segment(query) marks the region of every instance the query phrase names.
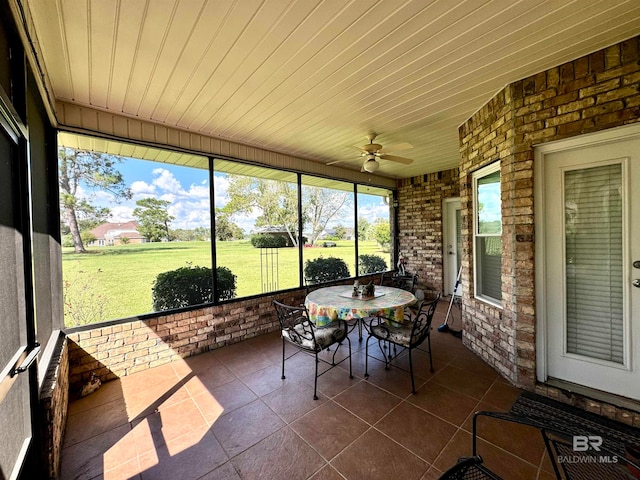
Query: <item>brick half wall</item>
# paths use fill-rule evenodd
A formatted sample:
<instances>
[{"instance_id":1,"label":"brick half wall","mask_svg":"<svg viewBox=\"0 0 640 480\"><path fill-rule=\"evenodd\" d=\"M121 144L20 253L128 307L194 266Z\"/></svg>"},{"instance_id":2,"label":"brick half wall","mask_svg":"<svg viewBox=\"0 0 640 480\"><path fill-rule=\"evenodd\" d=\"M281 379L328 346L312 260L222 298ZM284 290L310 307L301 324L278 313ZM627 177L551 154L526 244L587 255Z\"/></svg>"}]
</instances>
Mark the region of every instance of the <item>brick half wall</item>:
<instances>
[{"instance_id":1,"label":"brick half wall","mask_svg":"<svg viewBox=\"0 0 640 480\"><path fill-rule=\"evenodd\" d=\"M240 299L225 304L175 313L165 313L143 319L124 321L108 325L98 325L67 333L69 356L69 386L72 396L76 395L93 374L104 382L242 341L250 338L279 330L279 323L272 303L274 299L290 305L304 304L306 289L299 289L287 292L246 299ZM360 282L367 282L372 279L377 283L379 275L361 277ZM352 284L352 280L345 280L344 284Z\"/></svg>"}]
</instances>

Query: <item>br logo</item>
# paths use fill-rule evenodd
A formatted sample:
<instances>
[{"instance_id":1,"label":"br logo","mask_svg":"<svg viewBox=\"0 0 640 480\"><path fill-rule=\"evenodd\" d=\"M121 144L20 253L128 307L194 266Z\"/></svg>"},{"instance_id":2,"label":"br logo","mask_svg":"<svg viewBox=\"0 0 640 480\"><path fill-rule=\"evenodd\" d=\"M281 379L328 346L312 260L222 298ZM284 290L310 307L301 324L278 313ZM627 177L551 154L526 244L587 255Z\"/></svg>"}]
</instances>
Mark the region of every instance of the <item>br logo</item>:
<instances>
[{"instance_id":1,"label":"br logo","mask_svg":"<svg viewBox=\"0 0 640 480\"><path fill-rule=\"evenodd\" d=\"M603 441L601 436L573 436L573 451L587 451L590 449L597 451L600 451L600 446L602 445Z\"/></svg>"}]
</instances>

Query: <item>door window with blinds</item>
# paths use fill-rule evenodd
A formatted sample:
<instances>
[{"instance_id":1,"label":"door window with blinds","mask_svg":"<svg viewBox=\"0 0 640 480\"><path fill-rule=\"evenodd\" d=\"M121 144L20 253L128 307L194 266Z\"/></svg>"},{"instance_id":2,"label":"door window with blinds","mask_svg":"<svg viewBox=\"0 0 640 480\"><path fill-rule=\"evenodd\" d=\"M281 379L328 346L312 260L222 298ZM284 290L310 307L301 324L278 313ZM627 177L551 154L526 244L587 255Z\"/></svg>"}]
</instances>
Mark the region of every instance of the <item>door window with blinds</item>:
<instances>
[{"instance_id":1,"label":"door window with blinds","mask_svg":"<svg viewBox=\"0 0 640 480\"><path fill-rule=\"evenodd\" d=\"M501 278L501 236L502 232L501 213L500 165L496 162L473 173L474 226L474 241L475 297L493 304L500 306L502 285Z\"/></svg>"},{"instance_id":2,"label":"door window with blinds","mask_svg":"<svg viewBox=\"0 0 640 480\"><path fill-rule=\"evenodd\" d=\"M623 234L622 165L618 163L609 165L564 171L564 219L566 300L566 352L622 364L624 360L623 341Z\"/></svg>"}]
</instances>

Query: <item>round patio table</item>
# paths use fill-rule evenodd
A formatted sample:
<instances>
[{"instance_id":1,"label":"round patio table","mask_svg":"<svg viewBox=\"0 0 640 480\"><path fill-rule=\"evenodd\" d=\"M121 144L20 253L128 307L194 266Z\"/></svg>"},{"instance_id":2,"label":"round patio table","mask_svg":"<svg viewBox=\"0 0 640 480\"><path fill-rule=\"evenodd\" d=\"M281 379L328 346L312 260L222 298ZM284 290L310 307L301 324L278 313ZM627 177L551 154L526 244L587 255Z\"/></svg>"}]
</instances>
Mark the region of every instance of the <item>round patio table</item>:
<instances>
[{"instance_id":1,"label":"round patio table","mask_svg":"<svg viewBox=\"0 0 640 480\"><path fill-rule=\"evenodd\" d=\"M348 285L321 288L310 292L305 299L305 304L312 322L319 326L325 326L337 319L347 320L360 319L377 316L383 316L397 323L402 323L404 319L404 311L406 307L416 302L415 296L410 292L398 288L382 286L375 286L375 297L364 298L352 296L353 287Z\"/></svg>"}]
</instances>

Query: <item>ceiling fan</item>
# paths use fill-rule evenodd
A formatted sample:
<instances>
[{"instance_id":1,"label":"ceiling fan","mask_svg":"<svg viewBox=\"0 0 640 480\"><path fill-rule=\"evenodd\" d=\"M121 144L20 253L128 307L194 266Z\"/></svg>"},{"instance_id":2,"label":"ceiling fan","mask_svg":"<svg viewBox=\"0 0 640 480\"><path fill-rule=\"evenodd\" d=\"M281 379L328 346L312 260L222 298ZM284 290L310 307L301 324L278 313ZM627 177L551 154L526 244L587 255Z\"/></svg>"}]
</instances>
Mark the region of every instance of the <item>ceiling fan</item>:
<instances>
[{"instance_id":1,"label":"ceiling fan","mask_svg":"<svg viewBox=\"0 0 640 480\"><path fill-rule=\"evenodd\" d=\"M361 171L372 173L378 170L379 166L378 159L386 160L404 164L411 164L413 160L406 158L392 155L388 152L392 152L414 148L410 143L404 143L392 145L385 148L379 144L374 142L377 135L374 132L366 136L370 143L360 147L354 146L361 152L360 156L365 158ZM339 161L328 162L327 165L338 163Z\"/></svg>"}]
</instances>

